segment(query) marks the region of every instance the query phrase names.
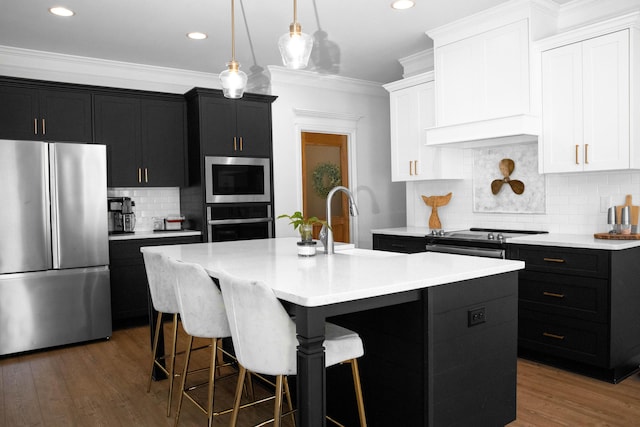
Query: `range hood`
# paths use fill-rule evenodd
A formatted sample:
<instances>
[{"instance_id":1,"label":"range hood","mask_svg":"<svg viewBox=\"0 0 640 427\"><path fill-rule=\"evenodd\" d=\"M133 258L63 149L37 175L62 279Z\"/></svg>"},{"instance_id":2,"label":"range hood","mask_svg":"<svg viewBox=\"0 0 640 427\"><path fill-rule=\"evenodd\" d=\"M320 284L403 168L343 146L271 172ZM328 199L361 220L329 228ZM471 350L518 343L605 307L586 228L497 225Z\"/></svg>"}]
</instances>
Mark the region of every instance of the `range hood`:
<instances>
[{"instance_id":1,"label":"range hood","mask_svg":"<svg viewBox=\"0 0 640 427\"><path fill-rule=\"evenodd\" d=\"M525 114L517 115L452 125L435 127L426 129L426 146L447 146L459 148L482 147L533 142L537 141L540 130L540 119L536 116Z\"/></svg>"}]
</instances>

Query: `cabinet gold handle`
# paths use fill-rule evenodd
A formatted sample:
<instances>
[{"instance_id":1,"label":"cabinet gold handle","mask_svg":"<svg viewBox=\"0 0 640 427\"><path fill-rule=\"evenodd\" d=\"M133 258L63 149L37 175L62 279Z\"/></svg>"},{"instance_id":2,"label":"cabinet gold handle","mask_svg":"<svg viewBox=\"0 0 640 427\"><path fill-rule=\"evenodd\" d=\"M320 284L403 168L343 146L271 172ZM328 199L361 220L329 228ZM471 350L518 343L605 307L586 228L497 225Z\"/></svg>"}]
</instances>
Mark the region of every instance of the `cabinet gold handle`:
<instances>
[{"instance_id":1,"label":"cabinet gold handle","mask_svg":"<svg viewBox=\"0 0 640 427\"><path fill-rule=\"evenodd\" d=\"M46 135L46 120L44 119L42 119L42 134L45 135Z\"/></svg>"},{"instance_id":2,"label":"cabinet gold handle","mask_svg":"<svg viewBox=\"0 0 640 427\"><path fill-rule=\"evenodd\" d=\"M413 174L413 168L412 170L413 161L409 161L409 173L411 177Z\"/></svg>"},{"instance_id":3,"label":"cabinet gold handle","mask_svg":"<svg viewBox=\"0 0 640 427\"><path fill-rule=\"evenodd\" d=\"M34 135L37 135L38 131L37 133L37 118L34 118Z\"/></svg>"},{"instance_id":4,"label":"cabinet gold handle","mask_svg":"<svg viewBox=\"0 0 640 427\"><path fill-rule=\"evenodd\" d=\"M141 168L138 168L138 183L141 183L142 179L141 181Z\"/></svg>"},{"instance_id":5,"label":"cabinet gold handle","mask_svg":"<svg viewBox=\"0 0 640 427\"><path fill-rule=\"evenodd\" d=\"M148 183L148 170L145 166L144 170L145 182L146 183Z\"/></svg>"},{"instance_id":6,"label":"cabinet gold handle","mask_svg":"<svg viewBox=\"0 0 640 427\"><path fill-rule=\"evenodd\" d=\"M237 138L235 137L233 137L233 146L234 151L237 151Z\"/></svg>"},{"instance_id":7,"label":"cabinet gold handle","mask_svg":"<svg viewBox=\"0 0 640 427\"><path fill-rule=\"evenodd\" d=\"M546 332L543 332L543 336L560 340L564 340L565 336L561 335L554 334Z\"/></svg>"},{"instance_id":8,"label":"cabinet gold handle","mask_svg":"<svg viewBox=\"0 0 640 427\"><path fill-rule=\"evenodd\" d=\"M417 162L419 161L415 160L414 163L414 175L418 175L417 168Z\"/></svg>"},{"instance_id":9,"label":"cabinet gold handle","mask_svg":"<svg viewBox=\"0 0 640 427\"><path fill-rule=\"evenodd\" d=\"M545 258L547 257L543 258L544 261L549 262L560 263L564 263L565 261L564 259L552 258Z\"/></svg>"},{"instance_id":10,"label":"cabinet gold handle","mask_svg":"<svg viewBox=\"0 0 640 427\"><path fill-rule=\"evenodd\" d=\"M239 137L239 143L240 151L243 151L243 137Z\"/></svg>"},{"instance_id":11,"label":"cabinet gold handle","mask_svg":"<svg viewBox=\"0 0 640 427\"><path fill-rule=\"evenodd\" d=\"M543 291L543 295L557 298L564 298L565 295L563 294L556 293L545 291Z\"/></svg>"},{"instance_id":12,"label":"cabinet gold handle","mask_svg":"<svg viewBox=\"0 0 640 427\"><path fill-rule=\"evenodd\" d=\"M585 144L585 164L588 164L589 163L588 158L588 150L589 144Z\"/></svg>"},{"instance_id":13,"label":"cabinet gold handle","mask_svg":"<svg viewBox=\"0 0 640 427\"><path fill-rule=\"evenodd\" d=\"M579 157L578 159L579 153L579 145L576 145L575 148L575 162L577 166L579 163Z\"/></svg>"}]
</instances>

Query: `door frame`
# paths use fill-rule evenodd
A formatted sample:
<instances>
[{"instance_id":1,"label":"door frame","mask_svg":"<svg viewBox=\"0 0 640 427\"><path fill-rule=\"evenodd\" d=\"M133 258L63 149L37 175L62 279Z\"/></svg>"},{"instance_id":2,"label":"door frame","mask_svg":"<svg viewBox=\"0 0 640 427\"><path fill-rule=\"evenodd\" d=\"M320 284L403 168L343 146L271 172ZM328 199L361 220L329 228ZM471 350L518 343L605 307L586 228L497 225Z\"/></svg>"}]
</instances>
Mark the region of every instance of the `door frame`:
<instances>
[{"instance_id":1,"label":"door frame","mask_svg":"<svg viewBox=\"0 0 640 427\"><path fill-rule=\"evenodd\" d=\"M302 133L307 132L345 135L347 139L348 171L349 185L357 205L358 201L357 166L356 156L357 123L363 116L344 113L338 113L299 109L294 109L294 126L296 146L296 177L297 175L296 188L298 204L301 211L302 209ZM357 245L359 236L358 225L358 217L353 217L349 216L350 236L350 241Z\"/></svg>"}]
</instances>

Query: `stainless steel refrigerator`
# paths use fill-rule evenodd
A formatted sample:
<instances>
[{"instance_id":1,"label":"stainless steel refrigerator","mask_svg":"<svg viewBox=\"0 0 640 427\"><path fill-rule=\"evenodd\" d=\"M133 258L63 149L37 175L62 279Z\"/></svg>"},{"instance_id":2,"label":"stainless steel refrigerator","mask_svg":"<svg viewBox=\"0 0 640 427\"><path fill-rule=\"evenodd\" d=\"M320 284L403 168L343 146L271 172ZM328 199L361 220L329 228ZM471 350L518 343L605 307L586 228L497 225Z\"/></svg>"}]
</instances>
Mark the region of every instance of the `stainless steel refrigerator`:
<instances>
[{"instance_id":1,"label":"stainless steel refrigerator","mask_svg":"<svg viewBox=\"0 0 640 427\"><path fill-rule=\"evenodd\" d=\"M107 337L112 335L108 257L108 237L106 167L106 149L104 145L0 140L0 252L0 356L8 354Z\"/></svg>"}]
</instances>

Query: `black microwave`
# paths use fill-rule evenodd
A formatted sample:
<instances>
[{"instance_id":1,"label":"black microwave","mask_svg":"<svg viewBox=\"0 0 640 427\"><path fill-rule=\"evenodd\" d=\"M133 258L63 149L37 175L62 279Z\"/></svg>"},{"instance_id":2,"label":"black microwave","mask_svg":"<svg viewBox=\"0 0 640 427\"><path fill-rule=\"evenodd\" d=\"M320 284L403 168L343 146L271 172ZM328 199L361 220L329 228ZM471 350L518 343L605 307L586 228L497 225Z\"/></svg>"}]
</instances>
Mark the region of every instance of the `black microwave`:
<instances>
[{"instance_id":1,"label":"black microwave","mask_svg":"<svg viewBox=\"0 0 640 427\"><path fill-rule=\"evenodd\" d=\"M257 202L271 202L271 195L270 160L266 158L258 158L211 156L205 156L204 164L205 168L205 175L206 203L234 203Z\"/></svg>"}]
</instances>

